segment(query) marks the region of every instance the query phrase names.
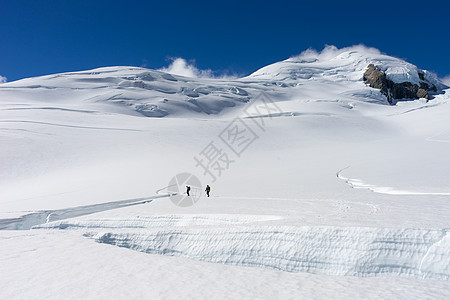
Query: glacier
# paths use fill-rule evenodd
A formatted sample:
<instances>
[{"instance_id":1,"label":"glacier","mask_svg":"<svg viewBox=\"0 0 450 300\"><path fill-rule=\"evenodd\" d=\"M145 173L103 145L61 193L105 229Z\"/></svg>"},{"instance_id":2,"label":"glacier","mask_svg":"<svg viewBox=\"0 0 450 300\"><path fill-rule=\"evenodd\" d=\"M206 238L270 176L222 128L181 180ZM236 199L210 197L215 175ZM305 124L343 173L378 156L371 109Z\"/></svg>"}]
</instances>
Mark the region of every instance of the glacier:
<instances>
[{"instance_id":1,"label":"glacier","mask_svg":"<svg viewBox=\"0 0 450 300\"><path fill-rule=\"evenodd\" d=\"M250 298L252 294L262 298L351 298L423 298L446 299L449 292L450 266L449 137L450 89L431 73L405 61L362 46L339 49L329 45L321 53L311 50L265 67L241 78L194 78L133 66L117 66L49 75L0 84L0 231L2 266L0 299L49 298L65 295L69 299L81 299L102 290L102 297L159 298L201 297L205 291L218 292L209 298ZM420 82L419 72L438 88L431 99L417 99L389 104L383 93L364 84L363 75L369 63L378 66L394 82ZM204 185L211 185L211 197L202 196L192 207L180 207L173 204L167 191L169 180L181 172L194 173ZM233 161L215 181L196 165L195 159L213 143ZM255 133L254 142L237 156L221 138L237 119ZM245 110L264 94L278 109L249 116Z\"/></svg>"}]
</instances>

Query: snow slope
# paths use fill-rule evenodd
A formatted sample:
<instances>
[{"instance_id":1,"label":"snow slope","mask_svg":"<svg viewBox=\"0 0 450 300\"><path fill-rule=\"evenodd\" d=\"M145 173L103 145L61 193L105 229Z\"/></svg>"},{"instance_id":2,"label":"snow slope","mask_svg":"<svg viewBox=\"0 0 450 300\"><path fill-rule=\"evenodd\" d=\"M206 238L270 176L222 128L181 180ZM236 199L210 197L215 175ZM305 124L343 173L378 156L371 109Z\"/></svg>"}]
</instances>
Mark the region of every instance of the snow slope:
<instances>
[{"instance_id":1,"label":"snow slope","mask_svg":"<svg viewBox=\"0 0 450 300\"><path fill-rule=\"evenodd\" d=\"M313 50L307 50L297 56L292 57L284 61L267 66L251 74L248 78L268 80L279 80L294 83L306 79L318 80L323 79L336 82L343 81L352 82L357 81L361 81L363 74L369 64L373 64L386 73L387 78L396 83L409 82L420 86L419 72L423 73L425 79L439 88L445 88L445 86L438 80L436 76L428 71L419 69L418 67L403 60L380 53L377 49L360 46L338 49L333 46L327 46L322 52L318 53Z\"/></svg>"},{"instance_id":2,"label":"snow slope","mask_svg":"<svg viewBox=\"0 0 450 300\"><path fill-rule=\"evenodd\" d=\"M329 47L320 53L307 51L298 56L263 68L244 78L234 79L189 78L136 67L112 67L31 78L0 85L0 230L2 266L0 298L17 299L46 298L50 299L173 298L349 298L446 299L450 293L450 221L449 90L428 72L422 72L442 90L431 100L401 101L391 107L380 92L365 85L361 77L369 63L377 64L393 81L416 80L418 68L406 62L363 47L337 49ZM212 198L203 197L192 207L177 207L170 201L167 189L170 179L180 172L190 172L212 187ZM211 142L229 156L229 166L214 181L195 161ZM254 139L241 153L234 152L223 142L235 122L245 125ZM261 92L275 109L269 110L259 103Z\"/></svg>"}]
</instances>

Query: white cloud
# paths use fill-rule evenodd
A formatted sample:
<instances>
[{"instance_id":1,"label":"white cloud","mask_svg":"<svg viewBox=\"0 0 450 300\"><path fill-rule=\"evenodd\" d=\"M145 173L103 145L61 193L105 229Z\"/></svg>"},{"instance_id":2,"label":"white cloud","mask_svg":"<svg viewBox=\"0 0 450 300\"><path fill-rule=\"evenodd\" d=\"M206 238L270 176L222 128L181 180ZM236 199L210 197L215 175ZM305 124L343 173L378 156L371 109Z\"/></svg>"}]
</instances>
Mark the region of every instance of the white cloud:
<instances>
[{"instance_id":1,"label":"white cloud","mask_svg":"<svg viewBox=\"0 0 450 300\"><path fill-rule=\"evenodd\" d=\"M449 75L445 76L445 77L441 79L441 83L442 82L446 85L450 87L450 75Z\"/></svg>"},{"instance_id":2,"label":"white cloud","mask_svg":"<svg viewBox=\"0 0 450 300\"><path fill-rule=\"evenodd\" d=\"M6 83L7 82L7 78L3 76L0 75L0 85L2 83Z\"/></svg>"},{"instance_id":3,"label":"white cloud","mask_svg":"<svg viewBox=\"0 0 450 300\"><path fill-rule=\"evenodd\" d=\"M194 61L189 62L182 58L172 58L172 63L167 67L161 68L160 71L183 76L197 78L210 78L214 77L212 70L209 69L205 70L201 70L196 67Z\"/></svg>"},{"instance_id":4,"label":"white cloud","mask_svg":"<svg viewBox=\"0 0 450 300\"><path fill-rule=\"evenodd\" d=\"M355 45L350 47L346 47L339 49L333 45L326 45L322 51L318 52L317 50L310 48L304 51L298 55L291 57L291 59L303 59L314 58L320 60L329 60L345 52L350 51L355 51L362 52L368 54L382 54L378 49L366 46L362 44L358 44L360 45Z\"/></svg>"}]
</instances>

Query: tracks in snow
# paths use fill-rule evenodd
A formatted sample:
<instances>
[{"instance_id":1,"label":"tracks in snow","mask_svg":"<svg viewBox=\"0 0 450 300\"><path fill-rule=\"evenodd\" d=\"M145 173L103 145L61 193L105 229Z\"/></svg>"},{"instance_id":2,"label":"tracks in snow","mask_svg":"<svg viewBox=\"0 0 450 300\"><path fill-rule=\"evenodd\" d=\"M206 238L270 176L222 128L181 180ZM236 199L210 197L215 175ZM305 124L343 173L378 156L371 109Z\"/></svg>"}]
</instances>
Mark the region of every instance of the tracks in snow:
<instances>
[{"instance_id":1,"label":"tracks in snow","mask_svg":"<svg viewBox=\"0 0 450 300\"><path fill-rule=\"evenodd\" d=\"M343 176L342 172L350 168L350 165L336 172L336 177L346 182L351 188L358 189L367 189L373 192L377 193L393 195L415 195L424 196L422 195L429 196L449 196L450 192L437 192L415 191L401 190L393 187L381 186L366 183L359 179L348 178Z\"/></svg>"}]
</instances>

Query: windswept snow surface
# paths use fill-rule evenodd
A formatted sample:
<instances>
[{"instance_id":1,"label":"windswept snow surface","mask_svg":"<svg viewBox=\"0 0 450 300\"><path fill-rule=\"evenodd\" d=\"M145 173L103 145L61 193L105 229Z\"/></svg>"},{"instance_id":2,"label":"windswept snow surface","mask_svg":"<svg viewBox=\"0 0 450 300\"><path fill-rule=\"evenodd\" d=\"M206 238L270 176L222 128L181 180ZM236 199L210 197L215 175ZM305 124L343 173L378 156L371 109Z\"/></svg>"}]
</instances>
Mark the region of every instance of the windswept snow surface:
<instances>
[{"instance_id":1,"label":"windswept snow surface","mask_svg":"<svg viewBox=\"0 0 450 300\"><path fill-rule=\"evenodd\" d=\"M395 81L416 80L418 67L363 47L339 49L329 47L320 53L307 51L298 56L266 67L242 79L220 79L190 78L136 67L112 67L33 78L1 84L0 91L0 209L1 299L40 299L243 298L347 298L447 299L450 292L450 118L450 91L428 72L422 72L441 89L432 100L401 101L390 107L380 92L365 85L362 76L369 62L379 66ZM203 197L191 207L177 207L170 200L166 190L172 177L183 172L195 174L204 186L211 185L212 197ZM194 161L212 143L229 156L229 165L214 182ZM254 140L241 152L233 152L223 141L234 124L244 124ZM268 110L254 104L262 92L276 109Z\"/></svg>"}]
</instances>

